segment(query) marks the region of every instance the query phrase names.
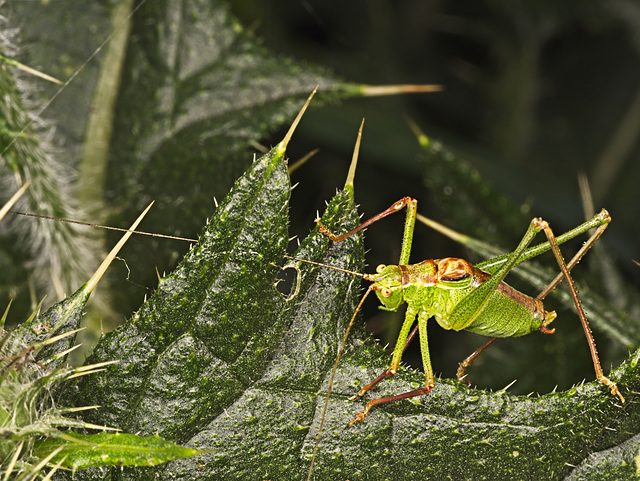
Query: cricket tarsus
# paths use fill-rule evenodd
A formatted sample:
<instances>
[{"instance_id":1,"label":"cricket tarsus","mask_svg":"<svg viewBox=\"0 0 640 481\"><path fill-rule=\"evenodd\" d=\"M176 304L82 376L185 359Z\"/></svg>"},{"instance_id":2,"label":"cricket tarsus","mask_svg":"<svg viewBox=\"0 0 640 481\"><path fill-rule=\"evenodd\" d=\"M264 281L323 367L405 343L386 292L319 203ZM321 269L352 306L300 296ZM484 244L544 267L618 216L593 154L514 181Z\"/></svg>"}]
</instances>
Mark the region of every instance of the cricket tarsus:
<instances>
[{"instance_id":1,"label":"cricket tarsus","mask_svg":"<svg viewBox=\"0 0 640 481\"><path fill-rule=\"evenodd\" d=\"M425 387L389 397L379 398L374 399L368 402L364 410L356 414L355 419L350 422L348 426L353 426L356 422L363 421L365 417L372 407L380 404L402 400L420 396L429 393L436 384L432 384Z\"/></svg>"},{"instance_id":2,"label":"cricket tarsus","mask_svg":"<svg viewBox=\"0 0 640 481\"><path fill-rule=\"evenodd\" d=\"M541 300L565 278L581 321L590 350L597 379L608 387L624 403L624 398L615 383L603 374L588 322L570 274L571 270L584 255L607 227L610 217L605 210L586 223L573 230L570 236L561 236L562 242L593 227L599 228L567 265L559 249L557 239L546 221L534 217L517 248L487 272L482 271L464 260L455 258L433 259L410 265L409 258L417 209L417 201L406 196L382 212L344 234L336 235L316 220L320 231L334 241L339 242L381 219L406 207L407 213L399 265L379 266L376 273L367 276L373 283L369 288L377 293L381 309L395 311L406 301L407 307L405 319L396 343L390 367L358 392L352 399L363 396L383 380L397 374L403 352L415 334L419 334L425 378L425 387L397 395L374 399L368 402L364 410L356 415L350 425L363 420L372 408L377 405L423 395L431 391L435 384L427 340L426 321L433 316L444 329L466 330L493 338L460 363L457 374L459 381L468 382L464 370L499 337L518 337L538 330L549 335L555 331L547 326L556 318L556 313L545 311ZM538 248L529 248L530 243L541 230L547 238L546 250L551 249L562 272L535 298L525 295L502 281L514 266L542 253ZM417 327L411 329L417 318Z\"/></svg>"}]
</instances>

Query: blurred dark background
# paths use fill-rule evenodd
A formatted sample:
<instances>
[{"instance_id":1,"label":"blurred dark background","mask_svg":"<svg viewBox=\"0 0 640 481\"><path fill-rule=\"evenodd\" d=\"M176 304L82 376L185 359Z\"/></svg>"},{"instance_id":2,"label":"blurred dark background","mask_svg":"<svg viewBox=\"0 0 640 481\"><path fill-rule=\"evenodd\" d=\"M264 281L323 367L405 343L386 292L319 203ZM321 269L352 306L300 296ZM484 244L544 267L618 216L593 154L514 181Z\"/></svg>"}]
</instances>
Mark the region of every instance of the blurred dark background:
<instances>
[{"instance_id":1,"label":"blurred dark background","mask_svg":"<svg viewBox=\"0 0 640 481\"><path fill-rule=\"evenodd\" d=\"M638 27L640 8L633 2L476 2L373 1L357 3L307 0L290 2L241 0L232 2L233 12L274 52L329 67L348 81L370 84L435 83L445 87L441 93L355 99L314 112L305 119L290 155L320 146L320 154L298 176L310 171L315 183L339 187L346 171L359 121L366 118L361 160L356 186L358 199L367 215L372 215L404 194L422 198L420 165L415 161L417 144L404 119L412 118L428 136L442 140L448 147L471 162L498 190L564 230L584 219L577 179L579 171L588 175L596 210L606 206L615 218L608 236L612 252L627 259L629 274L636 270L628 260L638 256L635 206L640 205L640 171L638 135L640 131L640 69ZM430 216L430 207L421 203L421 211ZM304 189L312 189L314 183L304 183Z\"/></svg>"}]
</instances>

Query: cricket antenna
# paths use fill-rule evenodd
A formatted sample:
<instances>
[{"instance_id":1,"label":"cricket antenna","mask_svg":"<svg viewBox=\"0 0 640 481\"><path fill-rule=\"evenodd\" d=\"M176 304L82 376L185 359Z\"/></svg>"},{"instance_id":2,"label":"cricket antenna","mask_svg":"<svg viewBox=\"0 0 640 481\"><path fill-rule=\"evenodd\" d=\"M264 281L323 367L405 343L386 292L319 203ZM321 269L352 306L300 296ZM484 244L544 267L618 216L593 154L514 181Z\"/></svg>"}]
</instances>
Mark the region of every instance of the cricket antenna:
<instances>
[{"instance_id":1,"label":"cricket antenna","mask_svg":"<svg viewBox=\"0 0 640 481\"><path fill-rule=\"evenodd\" d=\"M32 213L15 211L10 211L8 212L14 215L19 215L23 216L56 221L102 229L123 232L128 232L140 235L144 235L153 237L170 239L188 242L198 242L198 239L162 234L158 234L149 232L115 227L64 218L60 218L49 216Z\"/></svg>"},{"instance_id":2,"label":"cricket antenna","mask_svg":"<svg viewBox=\"0 0 640 481\"><path fill-rule=\"evenodd\" d=\"M359 277L364 279L368 281L374 281L372 274L361 273L326 264L305 259L299 258L285 254L284 257L290 260L301 262L315 266L328 268L337 271L345 273Z\"/></svg>"}]
</instances>

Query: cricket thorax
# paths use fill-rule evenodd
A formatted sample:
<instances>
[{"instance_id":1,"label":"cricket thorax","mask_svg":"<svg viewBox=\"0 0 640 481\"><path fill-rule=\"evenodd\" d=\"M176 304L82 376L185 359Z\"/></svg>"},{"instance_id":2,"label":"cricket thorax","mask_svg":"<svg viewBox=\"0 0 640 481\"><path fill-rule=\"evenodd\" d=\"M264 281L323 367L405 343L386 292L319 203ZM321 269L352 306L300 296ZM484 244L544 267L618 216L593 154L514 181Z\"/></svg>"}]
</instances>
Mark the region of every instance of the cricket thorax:
<instances>
[{"instance_id":1,"label":"cricket thorax","mask_svg":"<svg viewBox=\"0 0 640 481\"><path fill-rule=\"evenodd\" d=\"M469 262L458 258L445 258L443 259L429 259L417 264L393 266L379 266L377 282L390 286L406 288L411 286L424 287L436 286L446 288L461 288L466 287L473 282L481 282L485 279L475 279L479 276L489 276L474 268Z\"/></svg>"},{"instance_id":2,"label":"cricket thorax","mask_svg":"<svg viewBox=\"0 0 640 481\"><path fill-rule=\"evenodd\" d=\"M382 265L378 266L374 282L374 290L382 293L383 297L390 297L390 292L412 288L437 287L447 289L462 289L474 284L482 283L489 275L476 269L467 261L457 258L446 258L442 259L429 259L417 264L407 265Z\"/></svg>"}]
</instances>

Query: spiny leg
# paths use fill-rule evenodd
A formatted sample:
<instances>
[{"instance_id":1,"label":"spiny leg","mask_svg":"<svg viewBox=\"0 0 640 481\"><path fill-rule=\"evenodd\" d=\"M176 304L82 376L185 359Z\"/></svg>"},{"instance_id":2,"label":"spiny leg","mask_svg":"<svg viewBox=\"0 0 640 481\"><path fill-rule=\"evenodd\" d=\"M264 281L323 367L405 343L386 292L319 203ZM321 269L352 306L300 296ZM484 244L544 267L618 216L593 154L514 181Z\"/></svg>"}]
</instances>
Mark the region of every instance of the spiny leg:
<instances>
[{"instance_id":1,"label":"spiny leg","mask_svg":"<svg viewBox=\"0 0 640 481\"><path fill-rule=\"evenodd\" d=\"M400 258L398 265L408 265L417 211L417 201L410 197L404 197L382 212L364 222L355 228L341 235L334 234L316 219L320 231L334 241L339 242L347 238L377 221L406 207L407 211L403 236ZM397 341L390 367L369 383L359 390L357 394L351 398L352 400L362 396L383 380L396 374L399 366L402 355L406 347L415 335L416 329L409 333L417 313L417 309L408 307L405 316L405 320ZM424 337L421 333L421 345L423 353L423 361L427 378L426 387L396 396L374 399L367 404L364 411L358 414L356 418L351 424L363 420L369 410L375 405L421 395L430 391L434 385L426 338L426 327L424 327ZM426 326L427 315L422 321ZM427 313L421 313L423 317Z\"/></svg>"},{"instance_id":2,"label":"spiny leg","mask_svg":"<svg viewBox=\"0 0 640 481\"><path fill-rule=\"evenodd\" d=\"M526 256L526 249L535 236L542 228L536 224L539 219L533 219L518 246L513 252L505 257L505 263L486 281L464 301L465 305L462 310L465 316L474 315L476 316L480 314L491 291L495 290L514 266L520 262L522 257ZM467 367L497 340L497 338L491 338L461 362L459 364L456 374L457 379L462 382L470 383L465 373ZM458 314L459 309L457 307L449 318L453 318L454 316L461 317ZM475 304L475 308L471 310L467 309L467 305L472 305ZM472 296L474 298L472 303L471 301Z\"/></svg>"},{"instance_id":3,"label":"spiny leg","mask_svg":"<svg viewBox=\"0 0 640 481\"><path fill-rule=\"evenodd\" d=\"M566 265L568 273L573 269L601 236L608 226L610 219L609 213L603 210L601 213L594 217L602 216L605 222L598 226L595 231ZM470 385L470 382L466 373L466 369L485 351L500 338L491 338L466 358L460 362L456 374L457 379ZM566 277L562 271L537 295L536 300L543 300L550 292L554 290L561 281Z\"/></svg>"},{"instance_id":4,"label":"spiny leg","mask_svg":"<svg viewBox=\"0 0 640 481\"><path fill-rule=\"evenodd\" d=\"M410 197L404 197L393 204L388 208L382 212L374 216L347 232L339 235L335 234L324 225L317 218L315 222L319 225L319 231L335 242L340 242L353 235L363 229L389 215L400 211L407 206L407 215L405 223L400 261L399 265L408 264L417 209L417 200ZM363 395L384 379L394 376L397 369L397 365L394 371L391 366L370 383L366 385L355 395L350 399L354 399ZM415 311L411 317L411 323L407 324L407 316L403 325L404 336L402 334L398 339L398 345L401 337L406 338L409 329L416 315ZM402 351L398 351L398 346L395 347L400 356L415 334L415 329L409 336Z\"/></svg>"},{"instance_id":5,"label":"spiny leg","mask_svg":"<svg viewBox=\"0 0 640 481\"><path fill-rule=\"evenodd\" d=\"M600 237L609 225L610 217L607 212L607 222L599 226L574 256L569 263L566 264L567 270L569 272L575 267ZM539 293L536 299L543 300L549 293L555 289L565 276L563 272L560 272L549 284L544 290Z\"/></svg>"},{"instance_id":6,"label":"spiny leg","mask_svg":"<svg viewBox=\"0 0 640 481\"><path fill-rule=\"evenodd\" d=\"M555 257L566 281L578 313L589 347L596 375L599 382L604 384L611 389L611 395L617 395L624 404L625 400L615 383L605 376L601 367L594 339L592 334L581 302L567 266L551 229L546 221L540 220L540 226L544 231L548 239Z\"/></svg>"},{"instance_id":7,"label":"spiny leg","mask_svg":"<svg viewBox=\"0 0 640 481\"><path fill-rule=\"evenodd\" d=\"M364 410L356 414L355 419L350 422L348 426L353 426L356 422L363 421L370 409L377 405L411 398L423 395L429 393L434 386L433 381L432 383L424 388L421 388L400 394L397 395L374 399L368 402Z\"/></svg>"}]
</instances>

